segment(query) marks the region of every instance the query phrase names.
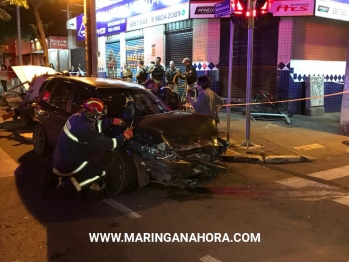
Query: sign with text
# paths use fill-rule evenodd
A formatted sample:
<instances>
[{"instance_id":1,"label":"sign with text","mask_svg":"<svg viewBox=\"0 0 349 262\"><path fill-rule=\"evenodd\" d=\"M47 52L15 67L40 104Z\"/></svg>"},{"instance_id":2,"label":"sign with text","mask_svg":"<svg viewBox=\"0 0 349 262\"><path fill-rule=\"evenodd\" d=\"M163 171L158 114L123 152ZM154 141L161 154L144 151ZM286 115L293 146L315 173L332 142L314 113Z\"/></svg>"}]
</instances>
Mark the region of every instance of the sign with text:
<instances>
[{"instance_id":1,"label":"sign with text","mask_svg":"<svg viewBox=\"0 0 349 262\"><path fill-rule=\"evenodd\" d=\"M217 18L223 17L229 15L230 15L231 11L231 4L230 0L226 0L223 2L215 4L214 9L215 7L214 17Z\"/></svg>"},{"instance_id":2,"label":"sign with text","mask_svg":"<svg viewBox=\"0 0 349 262\"><path fill-rule=\"evenodd\" d=\"M273 13L273 16L310 16L314 15L314 0L275 0L272 4L269 11L267 12Z\"/></svg>"},{"instance_id":3,"label":"sign with text","mask_svg":"<svg viewBox=\"0 0 349 262\"><path fill-rule=\"evenodd\" d=\"M213 2L195 3L190 3L190 18L198 19L203 18L207 19L208 18L215 18L214 13L215 15L215 9L214 5L218 3L217 1L215 2L211 1ZM230 14L226 16L223 17L228 18L230 17Z\"/></svg>"},{"instance_id":4,"label":"sign with text","mask_svg":"<svg viewBox=\"0 0 349 262\"><path fill-rule=\"evenodd\" d=\"M349 1L347 0L316 0L315 12L315 16L316 16L338 20L349 21Z\"/></svg>"},{"instance_id":5,"label":"sign with text","mask_svg":"<svg viewBox=\"0 0 349 262\"><path fill-rule=\"evenodd\" d=\"M159 10L145 14L137 16L132 17L127 19L127 25L126 30L128 31L147 27L164 24L179 21L184 20L189 18L189 5L186 3L179 5Z\"/></svg>"},{"instance_id":6,"label":"sign with text","mask_svg":"<svg viewBox=\"0 0 349 262\"><path fill-rule=\"evenodd\" d=\"M54 49L66 49L68 48L68 44L67 37L51 36L49 38L49 48Z\"/></svg>"},{"instance_id":7,"label":"sign with text","mask_svg":"<svg viewBox=\"0 0 349 262\"><path fill-rule=\"evenodd\" d=\"M137 24L131 28L131 30L153 25L147 21L147 25L144 25L145 20L143 19L150 17L153 12L166 9L169 13L173 8L173 12L177 11L178 6L189 5L189 0L149 0L145 1L141 0L123 0L119 2L96 10L96 22L97 36L105 36L107 35L116 34L130 30L128 26L129 24L128 19L132 18L132 22ZM83 22L83 15L81 15L76 18L77 24L77 40L83 40L84 38L85 30ZM164 19L160 18L163 22L153 24L161 24L179 20ZM183 16L182 19L188 19ZM171 13L169 18L172 18Z\"/></svg>"}]
</instances>

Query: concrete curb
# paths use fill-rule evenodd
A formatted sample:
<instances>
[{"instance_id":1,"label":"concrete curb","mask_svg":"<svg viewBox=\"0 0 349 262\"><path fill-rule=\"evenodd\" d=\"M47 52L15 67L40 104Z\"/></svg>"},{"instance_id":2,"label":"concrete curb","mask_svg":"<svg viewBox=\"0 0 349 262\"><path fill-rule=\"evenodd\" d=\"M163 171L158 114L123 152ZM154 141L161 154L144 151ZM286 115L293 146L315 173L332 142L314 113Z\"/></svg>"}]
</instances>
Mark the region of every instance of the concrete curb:
<instances>
[{"instance_id":1,"label":"concrete curb","mask_svg":"<svg viewBox=\"0 0 349 262\"><path fill-rule=\"evenodd\" d=\"M290 155L272 155L264 157L257 155L235 155L227 156L223 155L222 158L223 162L242 163L266 164L282 164L295 163L310 162L315 161L315 159L308 157L304 156Z\"/></svg>"}]
</instances>

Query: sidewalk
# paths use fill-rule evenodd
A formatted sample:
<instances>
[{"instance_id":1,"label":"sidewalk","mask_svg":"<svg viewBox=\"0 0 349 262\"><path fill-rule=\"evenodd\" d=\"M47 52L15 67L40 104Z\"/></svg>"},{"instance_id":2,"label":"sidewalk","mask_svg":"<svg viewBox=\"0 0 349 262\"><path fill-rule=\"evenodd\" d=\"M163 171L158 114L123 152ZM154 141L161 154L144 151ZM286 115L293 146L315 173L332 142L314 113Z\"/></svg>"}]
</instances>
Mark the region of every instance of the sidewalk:
<instances>
[{"instance_id":1,"label":"sidewalk","mask_svg":"<svg viewBox=\"0 0 349 262\"><path fill-rule=\"evenodd\" d=\"M340 113L328 113L324 116L320 117L312 117L301 115L295 115L290 118L291 124L287 124L284 118L279 118L272 120L261 120L253 121L251 118L250 140L255 146L249 147L248 152L246 147L239 146L246 140L245 130L246 126L246 120L244 115L240 112L231 112L230 131L230 146L224 158L225 161L232 162L272 163L293 163L318 160L337 155L349 154L349 137L339 135L338 132L340 117ZM227 113L220 113L220 122L218 125L221 137L226 139L227 123Z\"/></svg>"}]
</instances>

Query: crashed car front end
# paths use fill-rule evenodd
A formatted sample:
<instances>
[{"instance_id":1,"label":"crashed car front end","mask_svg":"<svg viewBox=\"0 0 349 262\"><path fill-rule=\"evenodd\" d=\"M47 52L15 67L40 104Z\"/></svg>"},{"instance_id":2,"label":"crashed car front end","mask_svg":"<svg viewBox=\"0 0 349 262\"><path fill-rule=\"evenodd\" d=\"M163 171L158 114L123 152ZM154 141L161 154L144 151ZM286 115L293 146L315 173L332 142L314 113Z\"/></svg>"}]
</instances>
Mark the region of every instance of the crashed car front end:
<instances>
[{"instance_id":1,"label":"crashed car front end","mask_svg":"<svg viewBox=\"0 0 349 262\"><path fill-rule=\"evenodd\" d=\"M202 115L186 112L172 112L156 116L152 116L144 118L137 123L138 129L142 130L127 146L128 150L142 159L138 163L154 180L166 185L187 186L194 186L199 182L213 177L226 168L219 163L221 155L225 152L228 146L228 142L218 137L218 130L212 118Z\"/></svg>"}]
</instances>

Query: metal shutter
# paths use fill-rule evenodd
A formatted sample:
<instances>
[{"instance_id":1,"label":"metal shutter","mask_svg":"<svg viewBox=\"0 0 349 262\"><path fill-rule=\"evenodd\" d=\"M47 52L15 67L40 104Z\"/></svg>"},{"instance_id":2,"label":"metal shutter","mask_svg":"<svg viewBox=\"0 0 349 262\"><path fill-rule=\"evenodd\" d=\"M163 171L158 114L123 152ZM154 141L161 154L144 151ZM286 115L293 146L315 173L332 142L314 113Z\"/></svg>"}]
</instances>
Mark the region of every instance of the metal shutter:
<instances>
[{"instance_id":1,"label":"metal shutter","mask_svg":"<svg viewBox=\"0 0 349 262\"><path fill-rule=\"evenodd\" d=\"M168 31L165 32L166 36L166 54L164 63L166 66L166 68L169 67L169 62L174 61L175 66L180 69L184 74L185 70L185 66L182 64L183 58L188 57L192 60L193 48L193 37L192 20L182 21L182 24L168 24L166 28ZM180 87L179 94L181 97L185 89ZM180 26L191 26L190 28L176 29Z\"/></svg>"},{"instance_id":2,"label":"metal shutter","mask_svg":"<svg viewBox=\"0 0 349 262\"><path fill-rule=\"evenodd\" d=\"M119 42L106 43L106 67L107 78L121 77L120 72L121 63L120 58L120 42L118 41ZM112 68L112 64L109 63L110 60L115 60L116 64L115 65L115 69Z\"/></svg>"},{"instance_id":3,"label":"metal shutter","mask_svg":"<svg viewBox=\"0 0 349 262\"><path fill-rule=\"evenodd\" d=\"M279 19L275 18L266 26L262 26L254 30L254 51L252 89L252 93L256 86L263 84L266 91L275 92L276 88L277 70L278 36L278 31ZM232 98L240 98L244 99L246 97L247 53L248 30L235 25L234 29L233 56ZM228 92L228 76L229 54L229 34L225 34L221 33L220 50L220 61L219 65L220 75L220 86L223 87L223 96L227 98ZM229 32L229 20L225 19L221 19L221 32Z\"/></svg>"},{"instance_id":4,"label":"metal shutter","mask_svg":"<svg viewBox=\"0 0 349 262\"><path fill-rule=\"evenodd\" d=\"M137 60L141 60L144 61L144 38L136 38L138 39L134 39L126 40L126 60L133 74L132 82L136 82L137 62Z\"/></svg>"}]
</instances>

